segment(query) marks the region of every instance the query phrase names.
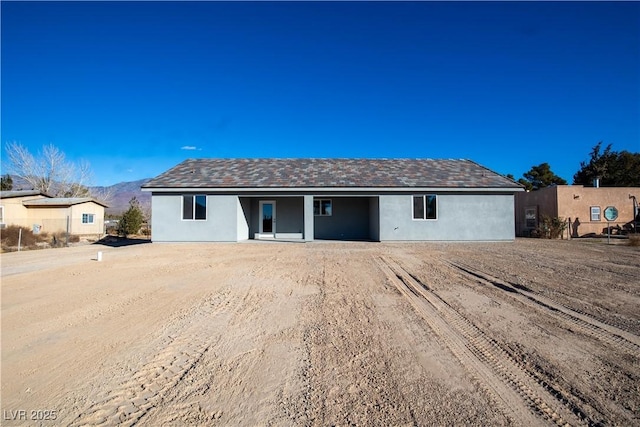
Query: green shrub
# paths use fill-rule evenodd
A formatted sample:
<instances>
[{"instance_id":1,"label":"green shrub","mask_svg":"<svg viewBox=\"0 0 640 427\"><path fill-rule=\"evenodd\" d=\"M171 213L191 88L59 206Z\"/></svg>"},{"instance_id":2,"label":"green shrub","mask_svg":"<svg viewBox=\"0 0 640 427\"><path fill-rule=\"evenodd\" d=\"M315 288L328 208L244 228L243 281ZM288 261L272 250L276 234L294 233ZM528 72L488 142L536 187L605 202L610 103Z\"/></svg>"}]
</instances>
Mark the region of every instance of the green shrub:
<instances>
[{"instance_id":1,"label":"green shrub","mask_svg":"<svg viewBox=\"0 0 640 427\"><path fill-rule=\"evenodd\" d=\"M561 237L563 232L567 229L567 224L566 220L562 217L552 217L545 215L541 215L541 223L535 232L536 236L540 238L553 239L557 239Z\"/></svg>"},{"instance_id":2,"label":"green shrub","mask_svg":"<svg viewBox=\"0 0 640 427\"><path fill-rule=\"evenodd\" d=\"M125 237L134 234L138 234L144 221L144 216L138 200L134 197L129 201L129 207L126 212L124 212L118 224L118 234Z\"/></svg>"}]
</instances>

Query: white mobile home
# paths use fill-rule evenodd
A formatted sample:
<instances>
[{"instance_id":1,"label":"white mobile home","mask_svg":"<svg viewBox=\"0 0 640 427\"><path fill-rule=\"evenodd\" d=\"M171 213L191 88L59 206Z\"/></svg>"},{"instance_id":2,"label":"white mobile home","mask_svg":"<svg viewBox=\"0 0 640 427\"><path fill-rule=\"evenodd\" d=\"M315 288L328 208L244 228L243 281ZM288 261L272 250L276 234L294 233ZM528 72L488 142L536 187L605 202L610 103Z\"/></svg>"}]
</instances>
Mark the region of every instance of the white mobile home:
<instances>
[{"instance_id":1,"label":"white mobile home","mask_svg":"<svg viewBox=\"0 0 640 427\"><path fill-rule=\"evenodd\" d=\"M41 192L33 190L25 190L23 191L0 191L0 227L15 225L30 228L38 232L62 232L67 231L71 234L78 235L104 234L104 211L107 205L92 198L54 198Z\"/></svg>"}]
</instances>

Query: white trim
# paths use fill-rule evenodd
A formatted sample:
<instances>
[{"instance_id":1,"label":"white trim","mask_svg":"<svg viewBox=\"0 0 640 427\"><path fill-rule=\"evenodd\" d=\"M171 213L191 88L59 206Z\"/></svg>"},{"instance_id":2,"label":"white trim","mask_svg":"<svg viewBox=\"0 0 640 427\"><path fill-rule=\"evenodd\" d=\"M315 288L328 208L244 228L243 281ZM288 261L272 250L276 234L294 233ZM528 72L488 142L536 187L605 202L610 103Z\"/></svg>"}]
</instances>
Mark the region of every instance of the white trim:
<instances>
[{"instance_id":1,"label":"white trim","mask_svg":"<svg viewBox=\"0 0 640 427\"><path fill-rule=\"evenodd\" d=\"M331 217L333 213L333 206L332 199L330 198L324 197L314 197L313 201L314 207L313 205L314 215L316 217ZM329 214L324 213L323 215L322 211L322 206L323 208L322 202L326 202L327 200L329 203ZM318 214L315 213L315 203L318 202Z\"/></svg>"},{"instance_id":2,"label":"white trim","mask_svg":"<svg viewBox=\"0 0 640 427\"><path fill-rule=\"evenodd\" d=\"M403 193L431 193L436 192L440 193L449 192L500 192L511 193L524 191L524 188L501 188L473 187L458 188L452 187L298 187L294 188L288 187L234 187L226 188L213 187L191 188L192 187L178 188L159 187L155 188L141 188L141 191L152 192L179 193L211 193L213 192L224 193L242 194L248 196L252 195L246 193L260 193L258 194L283 192L288 193L314 193L329 197L332 195L328 192L340 193L359 192L373 193L372 194L361 194L365 196L377 195L381 193L390 193L394 194Z\"/></svg>"},{"instance_id":3,"label":"white trim","mask_svg":"<svg viewBox=\"0 0 640 427\"><path fill-rule=\"evenodd\" d=\"M271 236L271 238L275 238L277 229L276 228L276 200L259 200L259 235L266 237ZM265 233L263 230L263 206L266 204L272 204L272 232Z\"/></svg>"},{"instance_id":4,"label":"white trim","mask_svg":"<svg viewBox=\"0 0 640 427\"><path fill-rule=\"evenodd\" d=\"M254 239L259 240L269 240L290 239L303 239L303 233L278 233L277 235L277 239L271 234L268 234L254 233Z\"/></svg>"},{"instance_id":5,"label":"white trim","mask_svg":"<svg viewBox=\"0 0 640 427\"><path fill-rule=\"evenodd\" d=\"M303 237L303 233L278 233L277 238L280 239L302 239Z\"/></svg>"},{"instance_id":6,"label":"white trim","mask_svg":"<svg viewBox=\"0 0 640 427\"><path fill-rule=\"evenodd\" d=\"M180 215L181 221L186 221L190 222L197 221L208 221L209 213L208 211L209 207L208 208L209 203L207 194L182 194L180 206ZM198 219L194 216L196 216L196 196L205 196L205 219ZM192 198L192 204L193 204L192 208L193 218L184 218L184 197L191 196Z\"/></svg>"},{"instance_id":7,"label":"white trim","mask_svg":"<svg viewBox=\"0 0 640 427\"><path fill-rule=\"evenodd\" d=\"M90 225L95 223L95 215L97 214L91 213L82 213L81 216L81 223L86 225ZM84 220L86 215L87 219L86 223ZM90 222L89 220L90 218Z\"/></svg>"},{"instance_id":8,"label":"white trim","mask_svg":"<svg viewBox=\"0 0 640 427\"><path fill-rule=\"evenodd\" d=\"M439 217L439 203L438 198L439 200L438 194L413 194L411 197L411 216L413 221L423 221L421 222L430 221L437 221ZM424 212L425 218L414 218L414 197L422 197L424 205ZM427 212L427 208L426 197L428 196L435 196L436 201L435 218L426 218Z\"/></svg>"}]
</instances>

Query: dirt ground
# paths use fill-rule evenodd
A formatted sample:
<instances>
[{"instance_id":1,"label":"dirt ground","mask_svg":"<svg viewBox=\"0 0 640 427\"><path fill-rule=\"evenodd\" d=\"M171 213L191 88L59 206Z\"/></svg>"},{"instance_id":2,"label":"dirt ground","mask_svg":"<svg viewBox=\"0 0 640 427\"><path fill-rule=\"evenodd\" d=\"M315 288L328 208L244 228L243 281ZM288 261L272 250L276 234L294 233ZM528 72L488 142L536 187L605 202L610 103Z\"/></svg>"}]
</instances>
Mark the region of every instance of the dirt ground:
<instances>
[{"instance_id":1,"label":"dirt ground","mask_svg":"<svg viewBox=\"0 0 640 427\"><path fill-rule=\"evenodd\" d=\"M103 425L384 426L469 425L640 425L640 248L579 241L526 240L504 243L358 243L352 242L201 244L145 244L121 247L91 246L1 254L2 425Z\"/></svg>"}]
</instances>

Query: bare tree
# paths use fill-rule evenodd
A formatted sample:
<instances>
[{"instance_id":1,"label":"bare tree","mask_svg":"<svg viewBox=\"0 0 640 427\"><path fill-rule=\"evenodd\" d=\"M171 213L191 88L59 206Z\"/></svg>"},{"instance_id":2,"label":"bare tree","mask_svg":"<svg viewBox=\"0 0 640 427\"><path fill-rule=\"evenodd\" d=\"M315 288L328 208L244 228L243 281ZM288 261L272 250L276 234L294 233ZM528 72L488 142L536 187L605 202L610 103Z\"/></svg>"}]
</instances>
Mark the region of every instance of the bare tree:
<instances>
[{"instance_id":1,"label":"bare tree","mask_svg":"<svg viewBox=\"0 0 640 427\"><path fill-rule=\"evenodd\" d=\"M15 141L7 143L5 148L9 162L9 172L27 181L34 189L55 197L93 197L106 203L113 195L106 192L102 194L92 194L89 187L92 179L92 173L90 165L87 161L82 160L76 163L67 160L65 154L55 146L51 144L43 146L42 150L35 156L23 145Z\"/></svg>"},{"instance_id":2,"label":"bare tree","mask_svg":"<svg viewBox=\"0 0 640 427\"><path fill-rule=\"evenodd\" d=\"M90 187L89 190L91 197L108 205L111 203L115 194L113 187Z\"/></svg>"},{"instance_id":3,"label":"bare tree","mask_svg":"<svg viewBox=\"0 0 640 427\"><path fill-rule=\"evenodd\" d=\"M142 211L144 219L148 223L152 222L151 221L152 215L151 202L147 200L147 201L144 202L140 202L140 207Z\"/></svg>"}]
</instances>

